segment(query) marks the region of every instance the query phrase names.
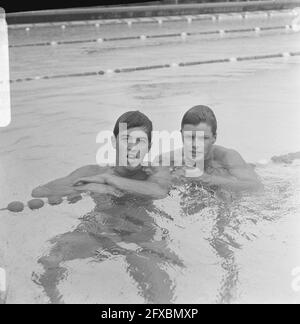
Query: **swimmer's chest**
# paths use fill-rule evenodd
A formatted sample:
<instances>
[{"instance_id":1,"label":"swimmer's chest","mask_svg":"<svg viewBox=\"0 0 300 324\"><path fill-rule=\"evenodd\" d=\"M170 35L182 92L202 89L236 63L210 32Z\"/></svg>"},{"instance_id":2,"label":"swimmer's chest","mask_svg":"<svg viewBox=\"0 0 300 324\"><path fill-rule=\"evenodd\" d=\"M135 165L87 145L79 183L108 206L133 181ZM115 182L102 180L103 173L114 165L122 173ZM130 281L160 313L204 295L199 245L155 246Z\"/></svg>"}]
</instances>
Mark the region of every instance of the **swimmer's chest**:
<instances>
[{"instance_id":1,"label":"swimmer's chest","mask_svg":"<svg viewBox=\"0 0 300 324\"><path fill-rule=\"evenodd\" d=\"M122 197L98 197L94 199L96 206L93 212L95 222L99 224L103 224L114 230L129 234L138 233L146 231L146 232L153 227L154 221L150 211L153 210L153 204L151 201L143 199L137 199L129 195L125 195Z\"/></svg>"},{"instance_id":2,"label":"swimmer's chest","mask_svg":"<svg viewBox=\"0 0 300 324\"><path fill-rule=\"evenodd\" d=\"M108 195L93 195L93 199L96 205L94 211L100 213L100 214L104 213L109 216L113 218L129 218L147 221L149 220L149 216L153 210L154 207L152 199L137 196L132 194L125 194L121 197L116 197Z\"/></svg>"},{"instance_id":3,"label":"swimmer's chest","mask_svg":"<svg viewBox=\"0 0 300 324\"><path fill-rule=\"evenodd\" d=\"M230 176L230 173L228 169L221 163L217 161L210 161L210 162L204 165L204 172L211 175L222 176ZM174 166L174 165L170 167L170 171L173 176L181 176L185 174L184 171L184 167L180 166Z\"/></svg>"}]
</instances>

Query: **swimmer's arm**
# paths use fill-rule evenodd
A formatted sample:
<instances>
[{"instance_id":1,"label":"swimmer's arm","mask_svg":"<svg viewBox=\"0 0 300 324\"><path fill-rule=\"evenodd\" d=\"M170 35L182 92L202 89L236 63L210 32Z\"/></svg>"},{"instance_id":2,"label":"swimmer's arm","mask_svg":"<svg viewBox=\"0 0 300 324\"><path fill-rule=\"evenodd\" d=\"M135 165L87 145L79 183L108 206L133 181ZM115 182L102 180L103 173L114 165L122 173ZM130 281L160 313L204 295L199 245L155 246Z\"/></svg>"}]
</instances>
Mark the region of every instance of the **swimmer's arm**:
<instances>
[{"instance_id":1,"label":"swimmer's arm","mask_svg":"<svg viewBox=\"0 0 300 324\"><path fill-rule=\"evenodd\" d=\"M73 187L74 182L78 179L82 177L92 176L103 172L107 169L101 168L97 165L88 165L80 168L76 170L67 176L52 181L46 184L33 189L32 193L32 197L37 198L41 198L53 196L58 196L62 197L73 194L78 194L78 190Z\"/></svg>"},{"instance_id":2,"label":"swimmer's arm","mask_svg":"<svg viewBox=\"0 0 300 324\"><path fill-rule=\"evenodd\" d=\"M111 185L120 190L137 195L149 197L153 199L160 199L165 198L168 194L171 183L171 178L168 167L158 167L152 169L153 171L150 175L147 180L135 180L121 177L113 175L108 175L106 181L107 184Z\"/></svg>"},{"instance_id":3,"label":"swimmer's arm","mask_svg":"<svg viewBox=\"0 0 300 324\"><path fill-rule=\"evenodd\" d=\"M75 190L81 193L82 192L91 192L104 195L111 195L117 197L121 197L123 196L123 192L112 186L107 184L93 183L86 183L88 184L79 185L81 186L77 185L76 186Z\"/></svg>"},{"instance_id":4,"label":"swimmer's arm","mask_svg":"<svg viewBox=\"0 0 300 324\"><path fill-rule=\"evenodd\" d=\"M236 179L236 183L233 184L233 188L240 190L256 190L263 189L263 185L260 180L253 167L246 163L245 161L239 153L231 149L227 154L226 160L230 174Z\"/></svg>"},{"instance_id":5,"label":"swimmer's arm","mask_svg":"<svg viewBox=\"0 0 300 324\"><path fill-rule=\"evenodd\" d=\"M212 184L220 186L227 189L235 191L246 190L258 190L263 188L263 186L257 175L251 166L246 163L239 153L233 150L231 150L226 153L224 160L224 165L229 172L231 177L216 176L212 175L204 175L203 178L205 183L205 178Z\"/></svg>"}]
</instances>

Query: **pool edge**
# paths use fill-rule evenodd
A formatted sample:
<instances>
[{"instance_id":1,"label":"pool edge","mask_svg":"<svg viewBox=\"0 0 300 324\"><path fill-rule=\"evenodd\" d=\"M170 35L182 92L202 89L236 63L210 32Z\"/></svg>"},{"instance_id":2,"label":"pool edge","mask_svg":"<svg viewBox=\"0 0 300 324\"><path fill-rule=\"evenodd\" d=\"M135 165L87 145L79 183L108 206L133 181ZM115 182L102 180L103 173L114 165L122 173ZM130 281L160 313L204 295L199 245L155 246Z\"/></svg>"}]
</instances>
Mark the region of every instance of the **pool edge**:
<instances>
[{"instance_id":1,"label":"pool edge","mask_svg":"<svg viewBox=\"0 0 300 324\"><path fill-rule=\"evenodd\" d=\"M193 15L229 13L257 11L280 10L292 9L300 5L300 0L287 0L272 1L235 2L225 2L209 4L210 3L200 4L192 4L143 6L121 7L100 7L67 9L23 12L11 13L6 13L6 17L8 25L29 24L52 22L76 21L89 20L123 19L138 18L146 18L164 16Z\"/></svg>"}]
</instances>

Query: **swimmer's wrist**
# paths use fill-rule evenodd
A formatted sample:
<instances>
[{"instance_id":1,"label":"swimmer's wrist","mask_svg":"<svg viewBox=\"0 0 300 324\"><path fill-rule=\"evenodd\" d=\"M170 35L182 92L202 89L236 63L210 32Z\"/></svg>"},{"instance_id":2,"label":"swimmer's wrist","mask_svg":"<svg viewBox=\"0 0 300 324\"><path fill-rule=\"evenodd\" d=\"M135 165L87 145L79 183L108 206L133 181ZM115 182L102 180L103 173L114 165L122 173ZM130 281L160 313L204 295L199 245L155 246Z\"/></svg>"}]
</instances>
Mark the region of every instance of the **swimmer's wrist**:
<instances>
[{"instance_id":1,"label":"swimmer's wrist","mask_svg":"<svg viewBox=\"0 0 300 324\"><path fill-rule=\"evenodd\" d=\"M210 184L211 185L224 185L226 183L226 179L222 177L208 174L205 173L204 175L199 178L201 180Z\"/></svg>"},{"instance_id":2,"label":"swimmer's wrist","mask_svg":"<svg viewBox=\"0 0 300 324\"><path fill-rule=\"evenodd\" d=\"M115 186L117 182L116 179L117 181L118 177L113 175L107 175L109 174L105 175L105 183L109 185Z\"/></svg>"},{"instance_id":3,"label":"swimmer's wrist","mask_svg":"<svg viewBox=\"0 0 300 324\"><path fill-rule=\"evenodd\" d=\"M211 178L212 184L217 185L224 185L228 183L229 182L228 179L225 178L221 176L216 176L212 175Z\"/></svg>"}]
</instances>

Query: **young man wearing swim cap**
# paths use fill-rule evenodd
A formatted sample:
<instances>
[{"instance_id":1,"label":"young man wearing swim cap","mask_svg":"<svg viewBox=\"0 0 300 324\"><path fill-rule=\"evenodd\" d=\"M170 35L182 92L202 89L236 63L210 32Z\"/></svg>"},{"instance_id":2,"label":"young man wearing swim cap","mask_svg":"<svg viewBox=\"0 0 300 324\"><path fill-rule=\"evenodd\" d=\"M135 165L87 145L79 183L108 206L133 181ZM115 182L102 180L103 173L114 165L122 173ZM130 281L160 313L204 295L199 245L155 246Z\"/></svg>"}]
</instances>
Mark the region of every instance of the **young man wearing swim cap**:
<instances>
[{"instance_id":1,"label":"young man wearing swim cap","mask_svg":"<svg viewBox=\"0 0 300 324\"><path fill-rule=\"evenodd\" d=\"M113 144L116 150L116 161L115 166L102 167L98 165L87 165L76 170L66 177L58 179L37 188L32 191L32 197L46 197L75 195L81 192L92 192L100 194L107 194L117 196L122 195L122 192L132 193L136 195L149 197L155 199L163 198L167 195L170 183L170 176L168 168L159 167L155 168L142 166L143 159L149 151L151 144L152 123L149 118L139 111L128 111L119 117L115 125L113 133L114 133ZM122 124L126 126L124 130L121 126Z\"/></svg>"},{"instance_id":2,"label":"young man wearing swim cap","mask_svg":"<svg viewBox=\"0 0 300 324\"><path fill-rule=\"evenodd\" d=\"M183 149L170 152L170 158L172 166L180 165L178 158L183 162L183 168L177 168L177 175L190 177L191 179L198 180L202 183L211 186L216 186L227 189L236 191L243 190L256 190L262 187L262 185L252 166L246 163L240 154L235 150L223 147L215 144L217 137L217 121L214 112L207 106L200 105L190 108L184 115L181 122L181 129L183 144ZM158 159L161 163L164 157L162 154Z\"/></svg>"}]
</instances>

